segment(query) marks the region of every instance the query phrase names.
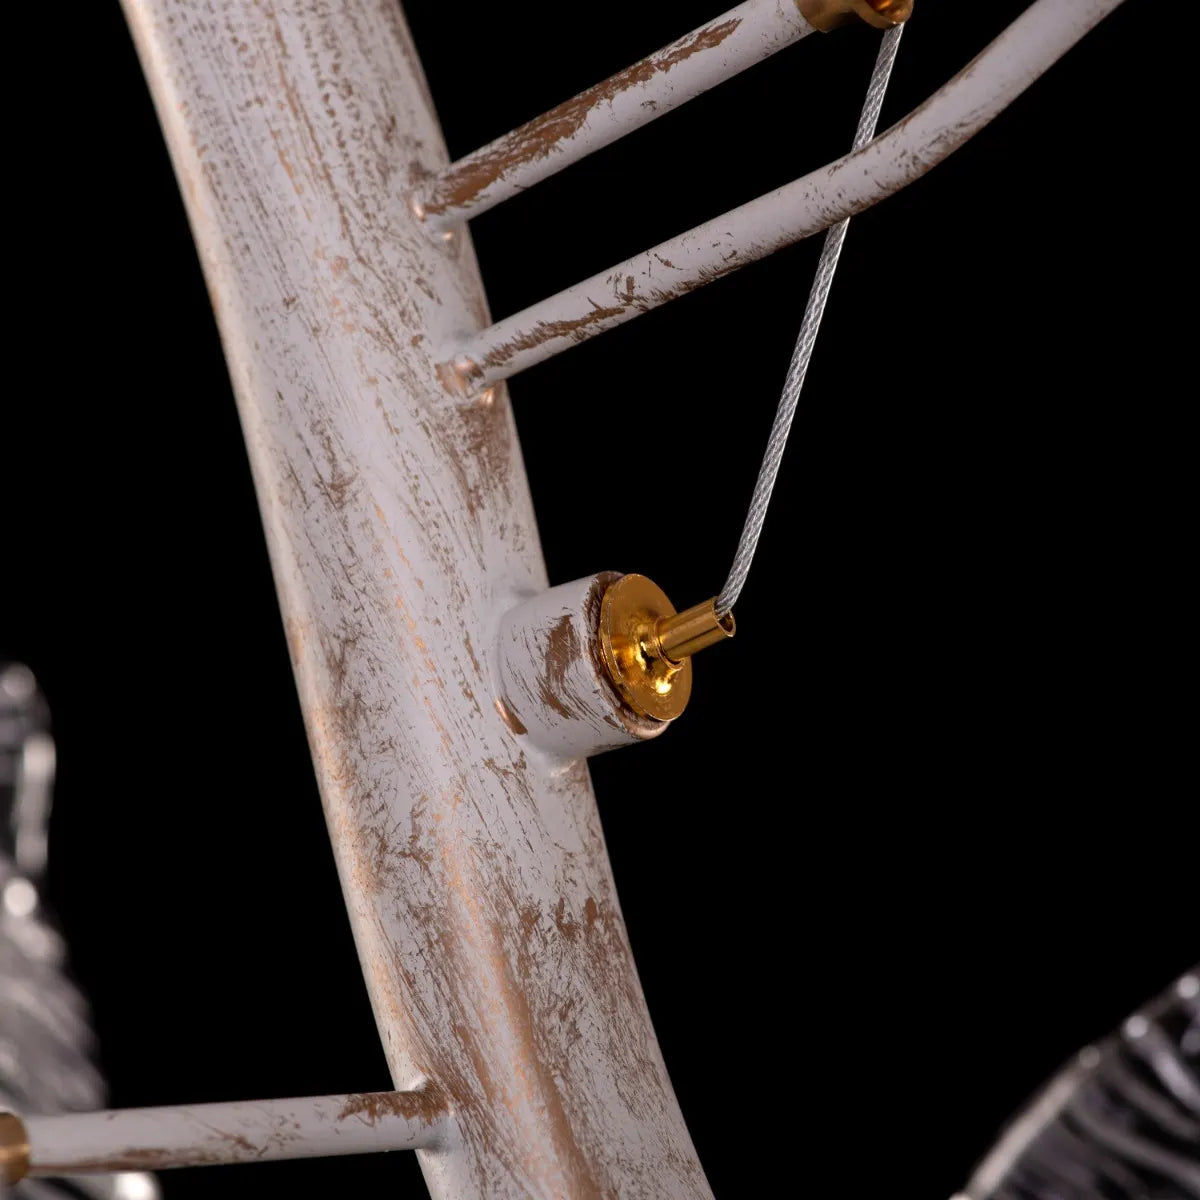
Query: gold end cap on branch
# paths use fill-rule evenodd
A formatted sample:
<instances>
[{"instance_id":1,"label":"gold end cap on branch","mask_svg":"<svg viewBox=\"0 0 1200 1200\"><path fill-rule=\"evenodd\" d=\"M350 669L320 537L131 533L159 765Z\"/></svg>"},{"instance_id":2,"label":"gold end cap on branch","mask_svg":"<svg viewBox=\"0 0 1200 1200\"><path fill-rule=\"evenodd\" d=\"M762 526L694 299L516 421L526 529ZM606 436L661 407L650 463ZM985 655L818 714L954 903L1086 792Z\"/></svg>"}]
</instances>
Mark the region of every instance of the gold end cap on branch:
<instances>
[{"instance_id":1,"label":"gold end cap on branch","mask_svg":"<svg viewBox=\"0 0 1200 1200\"><path fill-rule=\"evenodd\" d=\"M15 1114L0 1110L0 1184L15 1184L25 1177L28 1172L30 1163L30 1145L24 1124Z\"/></svg>"},{"instance_id":2,"label":"gold end cap on branch","mask_svg":"<svg viewBox=\"0 0 1200 1200\"><path fill-rule=\"evenodd\" d=\"M860 18L876 28L886 29L904 22L911 16L914 0L795 0L803 17L817 30L828 31L856 17Z\"/></svg>"},{"instance_id":3,"label":"gold end cap on branch","mask_svg":"<svg viewBox=\"0 0 1200 1200\"><path fill-rule=\"evenodd\" d=\"M641 574L623 575L609 586L602 599L599 626L600 654L610 678L623 699L637 714L663 721L671 721L682 713L691 695L692 677L691 657L700 650L733 636L736 628L732 612L718 617L715 597L678 614L661 588Z\"/></svg>"}]
</instances>

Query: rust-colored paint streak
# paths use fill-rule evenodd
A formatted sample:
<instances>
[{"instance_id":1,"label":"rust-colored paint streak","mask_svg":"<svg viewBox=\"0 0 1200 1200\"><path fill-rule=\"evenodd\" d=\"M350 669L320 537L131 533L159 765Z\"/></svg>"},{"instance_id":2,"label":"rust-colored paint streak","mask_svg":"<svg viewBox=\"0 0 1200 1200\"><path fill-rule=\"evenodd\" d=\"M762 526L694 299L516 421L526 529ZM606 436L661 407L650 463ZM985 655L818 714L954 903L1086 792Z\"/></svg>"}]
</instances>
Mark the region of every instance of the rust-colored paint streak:
<instances>
[{"instance_id":1,"label":"rust-colored paint streak","mask_svg":"<svg viewBox=\"0 0 1200 1200\"><path fill-rule=\"evenodd\" d=\"M610 277L608 281L612 288L616 305L604 306L592 302L592 310L580 317L541 322L490 349L483 357L483 368L502 368L519 354L559 339L585 340L596 332L593 326L604 326L607 322L619 323L631 309L648 310L688 294L722 278L743 266L750 258L735 250L719 267L702 268L694 278L688 278L669 288L655 288L647 292L640 292L636 289L634 277L629 275Z\"/></svg>"},{"instance_id":2,"label":"rust-colored paint streak","mask_svg":"<svg viewBox=\"0 0 1200 1200\"><path fill-rule=\"evenodd\" d=\"M218 1133L219 1138L223 1142L236 1147L245 1154L253 1157L261 1153L260 1148L244 1136L231 1131L225 1130Z\"/></svg>"},{"instance_id":3,"label":"rust-colored paint streak","mask_svg":"<svg viewBox=\"0 0 1200 1200\"><path fill-rule=\"evenodd\" d=\"M470 659L473 669L477 677L483 678L483 671L474 649L469 633L464 633L464 646Z\"/></svg>"},{"instance_id":4,"label":"rust-colored paint streak","mask_svg":"<svg viewBox=\"0 0 1200 1200\"><path fill-rule=\"evenodd\" d=\"M600 1200L603 1194L593 1174L587 1156L578 1144L564 1104L559 1082L551 1065L540 1052L537 1043L537 1024L528 998L528 980L534 976L529 959L528 941L517 946L516 973L506 957L498 963L501 971L500 982L505 1005L513 1014L512 1029L526 1034L531 1041L527 1049L527 1060L533 1067L559 1163L570 1182L570 1195L579 1200ZM503 937L503 929L497 926L492 932L499 942Z\"/></svg>"},{"instance_id":5,"label":"rust-colored paint streak","mask_svg":"<svg viewBox=\"0 0 1200 1200\"><path fill-rule=\"evenodd\" d=\"M362 1093L348 1095L336 1119L341 1122L352 1118L373 1127L379 1120L390 1116L432 1124L447 1115L448 1109L445 1097L441 1090L432 1083L415 1091Z\"/></svg>"},{"instance_id":6,"label":"rust-colored paint streak","mask_svg":"<svg viewBox=\"0 0 1200 1200\"><path fill-rule=\"evenodd\" d=\"M90 1172L150 1171L173 1167L206 1166L241 1161L231 1154L197 1148L185 1155L174 1149L158 1147L124 1149L91 1159L73 1160L64 1164L38 1161L37 1174L47 1176L72 1175ZM256 1150L252 1157L258 1156Z\"/></svg>"},{"instance_id":7,"label":"rust-colored paint streak","mask_svg":"<svg viewBox=\"0 0 1200 1200\"><path fill-rule=\"evenodd\" d=\"M497 698L495 702L495 708L505 725L517 736L526 735L528 731L526 726L522 723L519 717L508 702L501 698Z\"/></svg>"},{"instance_id":8,"label":"rust-colored paint streak","mask_svg":"<svg viewBox=\"0 0 1200 1200\"><path fill-rule=\"evenodd\" d=\"M487 1144L493 1170L521 1173L544 1180L570 1181L569 1196L597 1195L596 1190L582 1190L574 1185L589 1172L576 1161L579 1153L571 1128L561 1128L561 1096L544 1094L546 1071L531 1062L530 1053L538 1049L528 1000L506 984L513 972L503 953L503 928L486 893L479 890L468 869L463 873L454 870L445 883L471 919L467 925L451 928L438 938L438 950L451 978L476 979L478 966L472 961L482 949L486 955L490 983L499 984L499 1004L508 1011L505 1025L520 1041L519 1062L534 1069L513 1072L502 1059L503 1074L497 1076L489 1051L494 1050L477 1036L479 1018L498 1019L496 997L489 989L464 997L479 1008L463 1011L464 1020L451 1022L450 1030L458 1049L454 1056L435 1063L431 1072L455 1096L455 1118L463 1137ZM501 1113L534 1096L548 1111L555 1162L537 1161L529 1156L529 1148L505 1138ZM503 875L497 882L511 905L515 895ZM522 928L529 933L529 906L519 914Z\"/></svg>"},{"instance_id":9,"label":"rust-colored paint streak","mask_svg":"<svg viewBox=\"0 0 1200 1200\"><path fill-rule=\"evenodd\" d=\"M475 516L485 509L490 496L498 492L508 496L512 458L512 427L504 404L494 402L490 405L469 405L456 407L458 429L454 429L457 453L447 455L447 461L459 477L470 515ZM461 461L466 457L478 465L469 477Z\"/></svg>"},{"instance_id":10,"label":"rust-colored paint streak","mask_svg":"<svg viewBox=\"0 0 1200 1200\"><path fill-rule=\"evenodd\" d=\"M575 336L579 341L587 337L586 331L589 327L623 315L629 305L621 305L606 307L594 305L593 310L583 317L547 322L540 322L534 329L492 349L484 356L483 365L487 367L501 367L520 352L532 349L554 339Z\"/></svg>"},{"instance_id":11,"label":"rust-colored paint streak","mask_svg":"<svg viewBox=\"0 0 1200 1200\"><path fill-rule=\"evenodd\" d=\"M579 931L579 925L566 912L566 902L565 898L560 897L556 906L554 914L555 925L559 932L569 941L574 941Z\"/></svg>"},{"instance_id":12,"label":"rust-colored paint streak","mask_svg":"<svg viewBox=\"0 0 1200 1200\"><path fill-rule=\"evenodd\" d=\"M646 83L657 74L665 73L694 55L720 46L740 25L740 19L735 18L700 30L599 83L513 131L446 172L437 190L422 202L426 215L437 215L449 209L469 207L473 200L508 172L524 163L547 157L562 143L570 140L600 105L611 102L621 93Z\"/></svg>"},{"instance_id":13,"label":"rust-colored paint streak","mask_svg":"<svg viewBox=\"0 0 1200 1200\"><path fill-rule=\"evenodd\" d=\"M571 616L567 613L551 628L546 645L545 662L546 670L541 680L540 697L543 703L568 720L574 716L567 702L566 676L572 662L579 657L581 649Z\"/></svg>"}]
</instances>

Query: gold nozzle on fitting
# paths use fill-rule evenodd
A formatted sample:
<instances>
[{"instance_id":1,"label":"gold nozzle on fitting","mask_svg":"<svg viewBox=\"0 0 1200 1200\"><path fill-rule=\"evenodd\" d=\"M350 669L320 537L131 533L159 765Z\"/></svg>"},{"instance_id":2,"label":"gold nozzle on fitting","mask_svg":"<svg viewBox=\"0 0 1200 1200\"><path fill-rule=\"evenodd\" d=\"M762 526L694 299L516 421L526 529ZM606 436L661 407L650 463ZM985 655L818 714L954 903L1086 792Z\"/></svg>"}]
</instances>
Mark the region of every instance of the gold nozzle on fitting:
<instances>
[{"instance_id":1,"label":"gold nozzle on fitting","mask_svg":"<svg viewBox=\"0 0 1200 1200\"><path fill-rule=\"evenodd\" d=\"M28 1172L30 1164L30 1145L25 1127L20 1118L10 1112L0 1111L0 1183L14 1184L23 1179Z\"/></svg>"},{"instance_id":2,"label":"gold nozzle on fitting","mask_svg":"<svg viewBox=\"0 0 1200 1200\"><path fill-rule=\"evenodd\" d=\"M877 28L886 29L905 21L911 16L914 0L795 0L803 17L817 30L828 31L856 17Z\"/></svg>"},{"instance_id":3,"label":"gold nozzle on fitting","mask_svg":"<svg viewBox=\"0 0 1200 1200\"><path fill-rule=\"evenodd\" d=\"M661 617L656 621L653 634L655 643L662 657L678 664L704 648L733 636L736 627L731 612L721 618L716 615L716 599L713 598L673 616Z\"/></svg>"},{"instance_id":4,"label":"gold nozzle on fitting","mask_svg":"<svg viewBox=\"0 0 1200 1200\"><path fill-rule=\"evenodd\" d=\"M611 680L626 703L640 715L668 722L681 714L690 698L692 678L691 656L702 649L733 636L736 628L732 612L718 617L714 598L678 614L664 592L644 575L630 574L613 581L602 598L599 628L600 654Z\"/></svg>"}]
</instances>

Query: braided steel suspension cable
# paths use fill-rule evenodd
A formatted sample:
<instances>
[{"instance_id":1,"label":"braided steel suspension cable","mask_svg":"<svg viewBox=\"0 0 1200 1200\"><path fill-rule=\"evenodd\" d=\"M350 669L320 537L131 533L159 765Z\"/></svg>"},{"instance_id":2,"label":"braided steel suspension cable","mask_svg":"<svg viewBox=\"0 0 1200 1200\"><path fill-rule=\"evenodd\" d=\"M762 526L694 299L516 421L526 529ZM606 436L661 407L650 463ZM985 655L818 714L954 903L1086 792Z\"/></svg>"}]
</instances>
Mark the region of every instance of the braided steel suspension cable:
<instances>
[{"instance_id":1,"label":"braided steel suspension cable","mask_svg":"<svg viewBox=\"0 0 1200 1200\"><path fill-rule=\"evenodd\" d=\"M731 611L745 584L764 525L766 514L781 462L849 223L848 217L827 230L801 326L741 536L728 577L716 601L716 616L723 617ZM859 119L852 150L860 149L873 139L904 26L898 24L884 34Z\"/></svg>"}]
</instances>

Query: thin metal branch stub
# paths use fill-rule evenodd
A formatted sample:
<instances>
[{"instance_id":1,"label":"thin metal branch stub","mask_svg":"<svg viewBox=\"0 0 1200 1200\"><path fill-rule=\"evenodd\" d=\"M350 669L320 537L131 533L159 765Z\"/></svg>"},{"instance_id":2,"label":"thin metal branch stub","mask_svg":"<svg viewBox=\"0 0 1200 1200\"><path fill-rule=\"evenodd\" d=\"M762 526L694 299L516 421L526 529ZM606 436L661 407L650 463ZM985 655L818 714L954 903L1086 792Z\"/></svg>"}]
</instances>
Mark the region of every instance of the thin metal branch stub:
<instances>
[{"instance_id":1,"label":"thin metal branch stub","mask_svg":"<svg viewBox=\"0 0 1200 1200\"><path fill-rule=\"evenodd\" d=\"M445 1135L451 1117L445 1099L435 1088L414 1091L366 1093L282 1100L120 1110L24 1118L18 1125L24 1138L23 1166L29 1177L218 1165L423 1148L437 1144Z\"/></svg>"},{"instance_id":2,"label":"thin metal branch stub","mask_svg":"<svg viewBox=\"0 0 1200 1200\"><path fill-rule=\"evenodd\" d=\"M748 0L662 49L447 167L428 186L409 198L412 209L436 232L483 212L688 101L814 31L793 0Z\"/></svg>"},{"instance_id":3,"label":"thin metal branch stub","mask_svg":"<svg viewBox=\"0 0 1200 1200\"><path fill-rule=\"evenodd\" d=\"M451 357L445 376L467 393L513 375L564 350L867 209L928 172L974 136L1118 5L1122 0L1038 0L968 66L907 117L860 150L498 322L465 341Z\"/></svg>"}]
</instances>

